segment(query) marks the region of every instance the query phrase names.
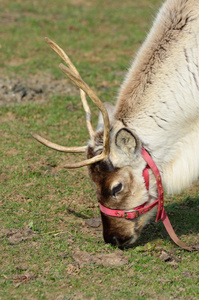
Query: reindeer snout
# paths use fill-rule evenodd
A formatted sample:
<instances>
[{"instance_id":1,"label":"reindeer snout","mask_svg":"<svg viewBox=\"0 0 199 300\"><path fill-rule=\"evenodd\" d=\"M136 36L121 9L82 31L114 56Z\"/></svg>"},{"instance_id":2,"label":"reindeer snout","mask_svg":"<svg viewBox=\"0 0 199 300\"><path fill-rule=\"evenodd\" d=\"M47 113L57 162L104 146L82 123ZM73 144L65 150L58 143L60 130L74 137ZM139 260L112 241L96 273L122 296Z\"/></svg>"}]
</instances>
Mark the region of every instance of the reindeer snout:
<instances>
[{"instance_id":1,"label":"reindeer snout","mask_svg":"<svg viewBox=\"0 0 199 300\"><path fill-rule=\"evenodd\" d=\"M132 229L132 222L123 218L117 218L104 215L106 214L101 213L103 228L103 233L104 241L118 247L122 249L123 248L130 247L132 244L137 238L136 234L135 233Z\"/></svg>"},{"instance_id":2,"label":"reindeer snout","mask_svg":"<svg viewBox=\"0 0 199 300\"><path fill-rule=\"evenodd\" d=\"M115 246L117 246L121 249L122 249L129 247L132 243L130 242L134 239L132 237L128 238L122 238L117 235L111 235L109 236L104 236L104 239L106 243L109 243Z\"/></svg>"},{"instance_id":3,"label":"reindeer snout","mask_svg":"<svg viewBox=\"0 0 199 300\"><path fill-rule=\"evenodd\" d=\"M104 239L106 243L109 243L115 246L117 246L121 245L122 241L117 235L113 235L107 236L109 235L104 235Z\"/></svg>"}]
</instances>

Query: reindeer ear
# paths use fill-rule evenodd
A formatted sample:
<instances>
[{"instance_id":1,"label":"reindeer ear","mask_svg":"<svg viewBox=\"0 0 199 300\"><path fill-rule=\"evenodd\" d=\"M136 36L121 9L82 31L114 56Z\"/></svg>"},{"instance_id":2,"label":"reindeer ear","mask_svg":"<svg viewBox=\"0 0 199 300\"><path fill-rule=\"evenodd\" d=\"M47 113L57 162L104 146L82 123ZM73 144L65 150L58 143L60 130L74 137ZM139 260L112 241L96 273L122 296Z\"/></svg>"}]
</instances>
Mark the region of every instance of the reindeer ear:
<instances>
[{"instance_id":1,"label":"reindeer ear","mask_svg":"<svg viewBox=\"0 0 199 300\"><path fill-rule=\"evenodd\" d=\"M141 143L138 137L134 135L131 131L125 128L123 128L118 131L115 138L115 142L116 146L128 156L136 153L139 148L140 150L141 144Z\"/></svg>"}]
</instances>

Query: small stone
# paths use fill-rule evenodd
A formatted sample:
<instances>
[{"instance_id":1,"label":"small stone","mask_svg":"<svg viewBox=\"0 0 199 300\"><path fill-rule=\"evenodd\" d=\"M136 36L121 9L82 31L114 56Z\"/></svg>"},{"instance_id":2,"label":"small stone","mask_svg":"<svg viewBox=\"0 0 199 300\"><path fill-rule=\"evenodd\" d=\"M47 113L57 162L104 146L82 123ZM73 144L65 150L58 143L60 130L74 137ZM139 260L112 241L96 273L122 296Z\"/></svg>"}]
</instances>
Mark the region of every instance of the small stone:
<instances>
[{"instance_id":1,"label":"small stone","mask_svg":"<svg viewBox=\"0 0 199 300\"><path fill-rule=\"evenodd\" d=\"M162 252L159 258L160 258L160 260L165 262L170 261L171 261L172 258L171 257L166 251L162 251Z\"/></svg>"},{"instance_id":2,"label":"small stone","mask_svg":"<svg viewBox=\"0 0 199 300\"><path fill-rule=\"evenodd\" d=\"M88 219L84 222L91 227L96 228L98 228L101 224L101 218L91 218L93 219Z\"/></svg>"}]
</instances>

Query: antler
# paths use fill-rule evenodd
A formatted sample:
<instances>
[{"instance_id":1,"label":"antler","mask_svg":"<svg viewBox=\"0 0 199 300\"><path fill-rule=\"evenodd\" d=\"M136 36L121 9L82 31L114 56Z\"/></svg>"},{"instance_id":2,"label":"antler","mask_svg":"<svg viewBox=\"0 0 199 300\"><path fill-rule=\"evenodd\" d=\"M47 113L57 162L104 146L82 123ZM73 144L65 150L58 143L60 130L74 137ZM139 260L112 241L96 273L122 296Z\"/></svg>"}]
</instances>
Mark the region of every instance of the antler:
<instances>
[{"instance_id":1,"label":"antler","mask_svg":"<svg viewBox=\"0 0 199 300\"><path fill-rule=\"evenodd\" d=\"M85 151L87 147L86 146L78 147L67 147L61 146L57 144L53 143L46 139L42 137L35 133L31 133L32 136L38 141L44 145L48 147L61 152L72 153L76 153L85 152Z\"/></svg>"},{"instance_id":2,"label":"antler","mask_svg":"<svg viewBox=\"0 0 199 300\"><path fill-rule=\"evenodd\" d=\"M75 74L79 75L79 73L78 71L70 59L63 50L62 48L61 48L55 43L51 40L49 38L45 37L45 40L48 45L58 54L69 67ZM91 116L91 112L87 101L85 92L84 91L80 89L80 95L84 110L85 110L86 115L86 119L87 127L90 137L93 137L94 133L94 130L92 125Z\"/></svg>"},{"instance_id":3,"label":"antler","mask_svg":"<svg viewBox=\"0 0 199 300\"><path fill-rule=\"evenodd\" d=\"M109 140L110 124L108 114L106 108L100 100L83 80L80 75L76 68L72 63L69 58L61 48L55 43L49 39L45 38L46 41L51 47L64 61L69 67L68 69L64 64L60 64L60 69L80 88L80 92L81 98L86 115L87 126L90 136L93 138L94 132L91 121L91 115L89 107L86 98L86 93L90 98L97 106L101 111L104 122L104 133L103 150L101 154L89 159L83 161L78 163L67 164L63 167L70 168L78 168L95 163L104 159L107 157L110 151L109 144ZM53 149L64 152L81 152L85 151L86 147L64 147L53 143L49 141L34 133L31 135L37 140L43 144Z\"/></svg>"}]
</instances>

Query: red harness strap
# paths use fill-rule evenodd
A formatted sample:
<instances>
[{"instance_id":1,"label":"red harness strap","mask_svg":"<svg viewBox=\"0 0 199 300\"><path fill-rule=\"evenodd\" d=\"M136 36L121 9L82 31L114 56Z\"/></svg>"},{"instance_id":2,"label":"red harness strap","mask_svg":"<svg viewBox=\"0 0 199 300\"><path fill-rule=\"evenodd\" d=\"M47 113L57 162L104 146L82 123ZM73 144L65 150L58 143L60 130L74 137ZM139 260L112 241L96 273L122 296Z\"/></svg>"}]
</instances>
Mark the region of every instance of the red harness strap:
<instances>
[{"instance_id":1,"label":"red harness strap","mask_svg":"<svg viewBox=\"0 0 199 300\"><path fill-rule=\"evenodd\" d=\"M156 165L149 154L148 153L143 147L142 149L142 156L147 163L146 167L143 171L143 175L145 182L145 184L148 191L149 189L149 176L148 169L150 168L152 171L156 179L158 195L158 199L153 202L153 203L146 206L147 202L131 210L123 210L111 209L106 207L101 204L100 203L100 208L101 212L105 214L110 216L123 218L128 219L132 219L136 218L145 213L149 211L158 204L158 209L156 218L156 222L160 220L162 220L165 227L168 233L171 238L177 245L186 250L191 251L197 251L197 249L193 247L189 247L181 241L179 239L175 233L167 215L164 208L164 195L162 183L160 174L158 169Z\"/></svg>"},{"instance_id":2,"label":"red harness strap","mask_svg":"<svg viewBox=\"0 0 199 300\"><path fill-rule=\"evenodd\" d=\"M106 207L105 207L101 204L100 203L100 208L101 212L102 212L107 215L116 217L120 217L128 219L132 219L136 218L141 215L149 211L155 206L158 204L158 200L156 200L156 201L149 205L145 207L145 206L147 202L146 202L140 206L137 207L131 210L124 210L110 209Z\"/></svg>"},{"instance_id":3,"label":"red harness strap","mask_svg":"<svg viewBox=\"0 0 199 300\"><path fill-rule=\"evenodd\" d=\"M143 147L142 150L142 156L147 163L147 168L144 170L147 170L148 173L148 169L149 167L152 171L156 179L158 195L158 199L157 202L158 206L158 210L156 218L156 222L160 220L161 218L162 213L164 205L164 194L163 187L160 174L158 169L156 165L149 154L148 153ZM144 171L145 173L147 172L145 171ZM144 173L143 176L145 175Z\"/></svg>"}]
</instances>

